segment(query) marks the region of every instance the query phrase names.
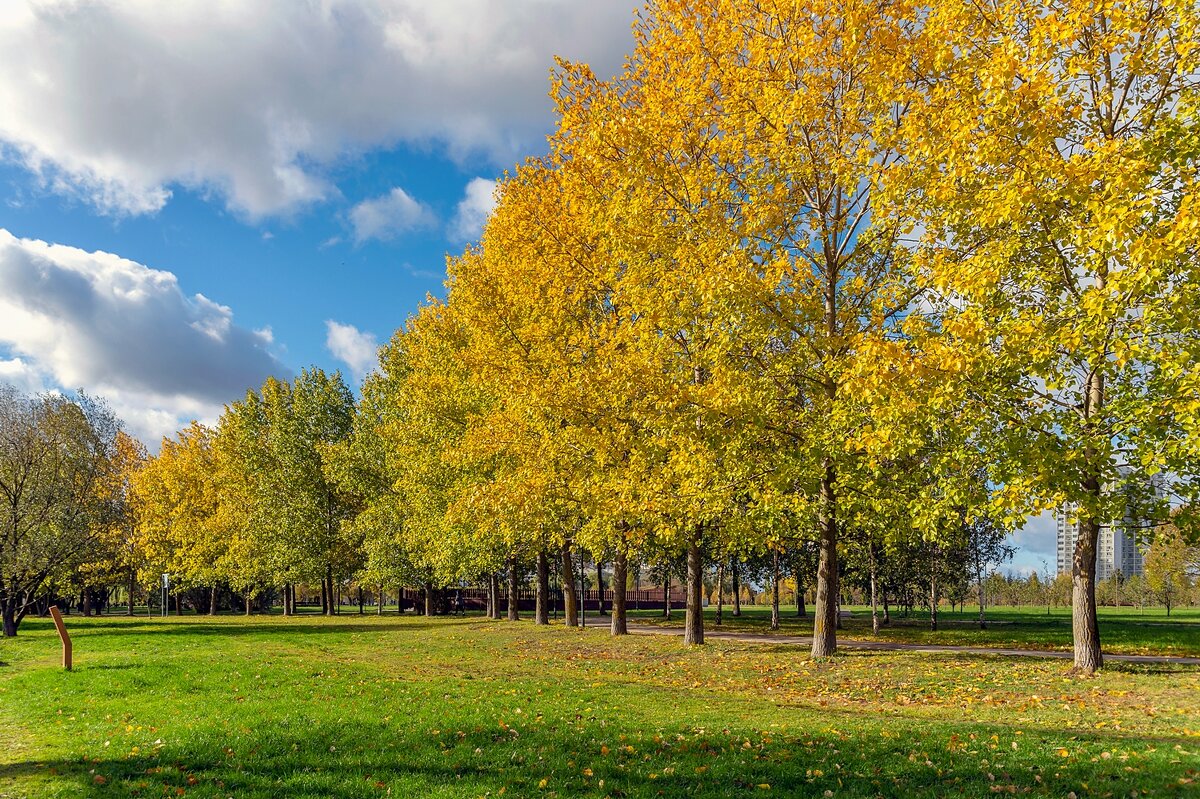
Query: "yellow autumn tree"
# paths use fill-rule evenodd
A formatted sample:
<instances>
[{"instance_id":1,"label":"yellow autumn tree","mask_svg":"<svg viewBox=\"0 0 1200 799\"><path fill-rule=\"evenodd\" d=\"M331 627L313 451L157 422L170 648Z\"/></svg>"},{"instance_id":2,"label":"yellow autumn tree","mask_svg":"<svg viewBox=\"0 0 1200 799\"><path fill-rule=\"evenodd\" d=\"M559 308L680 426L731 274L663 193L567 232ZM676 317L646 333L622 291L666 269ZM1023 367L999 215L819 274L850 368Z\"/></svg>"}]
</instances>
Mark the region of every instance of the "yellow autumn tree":
<instances>
[{"instance_id":1,"label":"yellow autumn tree","mask_svg":"<svg viewBox=\"0 0 1200 799\"><path fill-rule=\"evenodd\" d=\"M1079 530L1072 568L1075 669L1090 673L1102 665L1095 596L1096 545L1100 527L1122 516L1130 491L1144 493L1152 475L1165 475L1178 491L1194 493L1197 464L1197 334L1198 285L1197 127L1200 14L1194 2L1150 1L998 0L984 4L945 4L929 9L924 54L912 76L902 141L909 172L902 183L906 197L920 196L919 269L937 289L944 379L975 401L976 427L995 463L996 507L1014 517L1068 502L1077 508Z\"/></svg>"}]
</instances>

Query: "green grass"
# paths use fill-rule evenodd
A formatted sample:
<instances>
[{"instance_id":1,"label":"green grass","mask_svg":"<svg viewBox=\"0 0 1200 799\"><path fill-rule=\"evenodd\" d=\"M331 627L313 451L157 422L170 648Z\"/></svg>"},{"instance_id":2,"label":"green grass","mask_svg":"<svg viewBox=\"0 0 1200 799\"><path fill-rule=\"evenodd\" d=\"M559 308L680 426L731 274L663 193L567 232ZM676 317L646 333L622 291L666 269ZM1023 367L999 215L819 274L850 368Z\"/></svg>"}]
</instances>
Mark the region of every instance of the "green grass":
<instances>
[{"instance_id":1,"label":"green grass","mask_svg":"<svg viewBox=\"0 0 1200 799\"><path fill-rule=\"evenodd\" d=\"M57 668L58 644L49 622L29 619L17 639L0 641L0 797L369 797L946 796L981 796L1012 792L1040 796L1195 796L1200 744L1200 668L1111 666L1092 679L1069 679L1062 662L976 656L851 652L818 664L797 647L716 642L686 651L674 637L640 636L612 640L604 633L483 620L347 614L339 618L221 617L70 619L78 667L70 674Z\"/></svg>"},{"instance_id":2,"label":"green grass","mask_svg":"<svg viewBox=\"0 0 1200 799\"><path fill-rule=\"evenodd\" d=\"M890 625L883 628L877 637L871 632L870 608L849 607L850 614L838 636L848 640L882 640L906 643L960 645L1000 648L1021 648L1068 651L1072 644L1070 608L1053 608L1049 616L1044 608L990 608L987 613L988 629L979 631L977 624L978 609L952 612L944 610L939 612L939 630L930 631L928 612L916 612L908 619L893 611ZM1176 608L1168 618L1162 609L1110 608L1099 609L1101 641L1104 651L1113 653L1200 656L1200 608ZM715 608L706 608L706 624L712 629L761 633L769 632L770 608L762 606L743 606L741 618L732 616L732 609L726 606L721 627L715 626ZM807 619L796 618L794 605L781 608L781 634L810 635L812 631L811 606ZM673 611L671 620L664 622L659 611L630 611L638 623L682 625L683 610Z\"/></svg>"}]
</instances>

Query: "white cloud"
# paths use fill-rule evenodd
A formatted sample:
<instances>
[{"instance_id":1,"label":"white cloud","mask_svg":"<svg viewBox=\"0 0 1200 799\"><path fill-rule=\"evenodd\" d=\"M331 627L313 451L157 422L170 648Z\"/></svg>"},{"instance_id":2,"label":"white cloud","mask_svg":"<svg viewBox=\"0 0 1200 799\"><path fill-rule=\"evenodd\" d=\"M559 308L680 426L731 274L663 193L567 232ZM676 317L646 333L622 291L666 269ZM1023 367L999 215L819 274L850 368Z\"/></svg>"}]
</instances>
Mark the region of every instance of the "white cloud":
<instances>
[{"instance_id":1,"label":"white cloud","mask_svg":"<svg viewBox=\"0 0 1200 799\"><path fill-rule=\"evenodd\" d=\"M1046 512L1027 519L1023 526L1014 532L1011 543L1018 547L1012 562L1014 571L1026 575L1035 570L1043 579L1048 572L1051 577L1055 574L1057 559L1056 523L1053 512Z\"/></svg>"},{"instance_id":2,"label":"white cloud","mask_svg":"<svg viewBox=\"0 0 1200 799\"><path fill-rule=\"evenodd\" d=\"M6 5L0 24L0 140L0 151L39 173L46 187L80 196L107 213L152 213L169 201L174 185L213 193L234 210L251 218L280 213L336 195L326 168L349 155L402 142L439 146L459 161L479 155L505 166L540 144L552 117L547 76L554 54L591 63L602 76L617 71L632 42L629 28L637 2L446 0L351 0L236 2L132 0L49 0Z\"/></svg>"},{"instance_id":3,"label":"white cloud","mask_svg":"<svg viewBox=\"0 0 1200 799\"><path fill-rule=\"evenodd\" d=\"M390 240L403 233L428 227L435 223L436 218L429 207L413 198L401 188L395 187L388 194L358 203L349 211L349 219L353 229L355 242L359 244L371 239Z\"/></svg>"},{"instance_id":4,"label":"white cloud","mask_svg":"<svg viewBox=\"0 0 1200 799\"><path fill-rule=\"evenodd\" d=\"M486 221L496 204L495 193L498 185L496 181L478 177L471 180L466 186L463 199L457 204L455 216L450 226L450 235L453 240L462 242L475 240L479 237Z\"/></svg>"},{"instance_id":5,"label":"white cloud","mask_svg":"<svg viewBox=\"0 0 1200 799\"><path fill-rule=\"evenodd\" d=\"M335 357L346 364L356 380L360 380L373 368L377 361L378 341L373 334L360 330L353 325L340 323L333 320L326 320L326 347Z\"/></svg>"},{"instance_id":6,"label":"white cloud","mask_svg":"<svg viewBox=\"0 0 1200 799\"><path fill-rule=\"evenodd\" d=\"M214 421L224 403L237 399L269 375L290 376L290 371L267 350L269 336L235 324L232 310L199 294L189 297L182 292L174 275L104 252L88 252L68 246L18 238L0 228L0 350L8 349L11 357L0 361L0 379L30 391L36 387L82 388L109 401L135 433L151 444L193 418Z\"/></svg>"},{"instance_id":7,"label":"white cloud","mask_svg":"<svg viewBox=\"0 0 1200 799\"><path fill-rule=\"evenodd\" d=\"M33 365L24 359L18 357L8 359L0 358L0 382L14 387L23 394L30 395L41 393L46 389L44 378Z\"/></svg>"}]
</instances>

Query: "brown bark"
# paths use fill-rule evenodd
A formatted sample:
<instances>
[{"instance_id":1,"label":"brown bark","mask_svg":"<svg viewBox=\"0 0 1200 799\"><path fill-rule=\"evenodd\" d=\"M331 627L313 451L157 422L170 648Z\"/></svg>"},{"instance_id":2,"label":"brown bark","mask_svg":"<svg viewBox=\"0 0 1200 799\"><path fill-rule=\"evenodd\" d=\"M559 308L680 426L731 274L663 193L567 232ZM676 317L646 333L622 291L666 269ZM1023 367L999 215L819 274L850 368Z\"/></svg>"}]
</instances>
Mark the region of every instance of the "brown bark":
<instances>
[{"instance_id":1,"label":"brown bark","mask_svg":"<svg viewBox=\"0 0 1200 799\"><path fill-rule=\"evenodd\" d=\"M579 624L578 601L570 544L564 541L561 551L561 582L564 599L564 609L565 623L569 628Z\"/></svg>"},{"instance_id":2,"label":"brown bark","mask_svg":"<svg viewBox=\"0 0 1200 799\"><path fill-rule=\"evenodd\" d=\"M4 603L3 607L0 611L2 618L3 636L7 638L16 637L18 624L17 625L15 606L15 597L13 601Z\"/></svg>"},{"instance_id":3,"label":"brown bark","mask_svg":"<svg viewBox=\"0 0 1200 799\"><path fill-rule=\"evenodd\" d=\"M732 559L731 568L733 603L733 617L741 617L740 582L740 576L738 563L736 559Z\"/></svg>"},{"instance_id":4,"label":"brown bark","mask_svg":"<svg viewBox=\"0 0 1200 799\"><path fill-rule=\"evenodd\" d=\"M500 595L499 578L495 573L489 574L489 581L488 585L489 591L489 618L496 620L500 620Z\"/></svg>"},{"instance_id":5,"label":"brown bark","mask_svg":"<svg viewBox=\"0 0 1200 799\"><path fill-rule=\"evenodd\" d=\"M381 616L383 615L385 599L384 587L381 583L379 587L377 597L377 615Z\"/></svg>"},{"instance_id":6,"label":"brown bark","mask_svg":"<svg viewBox=\"0 0 1200 799\"><path fill-rule=\"evenodd\" d=\"M779 582L780 578L779 555L777 550L773 552L772 569L772 596L770 629L774 630L778 630L780 626L780 599Z\"/></svg>"},{"instance_id":7,"label":"brown bark","mask_svg":"<svg viewBox=\"0 0 1200 799\"><path fill-rule=\"evenodd\" d=\"M1095 593L1096 554L1100 525L1097 521L1089 519L1080 520L1073 560L1072 589L1072 617L1074 652L1074 671L1085 674L1093 673L1102 667L1103 661L1100 644Z\"/></svg>"},{"instance_id":8,"label":"brown bark","mask_svg":"<svg viewBox=\"0 0 1200 799\"><path fill-rule=\"evenodd\" d=\"M725 570L725 565L723 561L718 564L717 579L717 605L715 617L715 622L716 626L721 626L723 622L723 602L724 598L723 585Z\"/></svg>"},{"instance_id":9,"label":"brown bark","mask_svg":"<svg viewBox=\"0 0 1200 799\"><path fill-rule=\"evenodd\" d=\"M128 590L127 605L127 615L134 616L135 593L136 587L136 574L132 569L129 574L128 582L127 586Z\"/></svg>"},{"instance_id":10,"label":"brown bark","mask_svg":"<svg viewBox=\"0 0 1200 799\"><path fill-rule=\"evenodd\" d=\"M686 594L687 598L685 622L684 645L700 645L704 643L703 606L702 600L703 590L703 570L699 542L699 531L695 531L689 541L687 553L687 581Z\"/></svg>"},{"instance_id":11,"label":"brown bark","mask_svg":"<svg viewBox=\"0 0 1200 799\"><path fill-rule=\"evenodd\" d=\"M596 565L597 588L598 598L598 615L605 615L604 585L603 578L603 563L597 556Z\"/></svg>"},{"instance_id":12,"label":"brown bark","mask_svg":"<svg viewBox=\"0 0 1200 799\"><path fill-rule=\"evenodd\" d=\"M252 593L250 589L246 589L244 593L244 599L245 615L248 616L252 615Z\"/></svg>"},{"instance_id":13,"label":"brown bark","mask_svg":"<svg viewBox=\"0 0 1200 799\"><path fill-rule=\"evenodd\" d=\"M510 557L508 563L508 584L507 621L517 621L520 619L518 602L519 576L517 562L515 557Z\"/></svg>"},{"instance_id":14,"label":"brown bark","mask_svg":"<svg viewBox=\"0 0 1200 799\"><path fill-rule=\"evenodd\" d=\"M811 655L815 658L829 657L836 653L836 630L838 622L837 604L838 600L837 528L834 487L835 474L832 462L827 460L820 491L822 506L819 560L817 574L817 592Z\"/></svg>"},{"instance_id":15,"label":"brown bark","mask_svg":"<svg viewBox=\"0 0 1200 799\"><path fill-rule=\"evenodd\" d=\"M213 585L210 590L210 600L208 614L210 615L216 615L217 611L217 586Z\"/></svg>"},{"instance_id":16,"label":"brown bark","mask_svg":"<svg viewBox=\"0 0 1200 799\"><path fill-rule=\"evenodd\" d=\"M545 551L538 551L536 568L537 572L536 591L535 624L542 625L549 625L550 570L548 557Z\"/></svg>"},{"instance_id":17,"label":"brown bark","mask_svg":"<svg viewBox=\"0 0 1200 799\"><path fill-rule=\"evenodd\" d=\"M803 619L806 615L804 595L805 593L805 586L802 579L802 572L798 558L793 565L793 573L795 584L795 594L796 616Z\"/></svg>"},{"instance_id":18,"label":"brown bark","mask_svg":"<svg viewBox=\"0 0 1200 799\"><path fill-rule=\"evenodd\" d=\"M623 545L618 545L613 565L612 583L613 599L611 624L610 631L614 636L627 634L626 592L628 583L627 564L627 554Z\"/></svg>"},{"instance_id":19,"label":"brown bark","mask_svg":"<svg viewBox=\"0 0 1200 799\"><path fill-rule=\"evenodd\" d=\"M877 581L875 549L873 543L868 546L870 573L870 587L872 630L874 634L878 635L880 631L880 620L878 612Z\"/></svg>"},{"instance_id":20,"label":"brown bark","mask_svg":"<svg viewBox=\"0 0 1200 799\"><path fill-rule=\"evenodd\" d=\"M670 590L671 580L668 566L665 574L663 586L663 596L664 600L663 619L670 619L671 607Z\"/></svg>"},{"instance_id":21,"label":"brown bark","mask_svg":"<svg viewBox=\"0 0 1200 799\"><path fill-rule=\"evenodd\" d=\"M430 584L426 584L424 587L424 614L426 617L430 617L435 614L434 599L434 587Z\"/></svg>"},{"instance_id":22,"label":"brown bark","mask_svg":"<svg viewBox=\"0 0 1200 799\"><path fill-rule=\"evenodd\" d=\"M985 617L985 592L984 581L981 577L978 581L978 594L979 614L978 623L979 629L983 630L987 629Z\"/></svg>"}]
</instances>

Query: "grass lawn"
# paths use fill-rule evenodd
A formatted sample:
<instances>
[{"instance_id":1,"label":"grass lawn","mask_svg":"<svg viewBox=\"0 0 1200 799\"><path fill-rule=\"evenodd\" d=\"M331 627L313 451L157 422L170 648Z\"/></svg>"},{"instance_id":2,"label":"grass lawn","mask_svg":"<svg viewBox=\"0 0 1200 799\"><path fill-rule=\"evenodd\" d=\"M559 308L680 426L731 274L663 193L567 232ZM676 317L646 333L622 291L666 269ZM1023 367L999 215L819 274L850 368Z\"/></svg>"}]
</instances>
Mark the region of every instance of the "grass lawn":
<instances>
[{"instance_id":1,"label":"grass lawn","mask_svg":"<svg viewBox=\"0 0 1200 799\"><path fill-rule=\"evenodd\" d=\"M882 640L908 643L959 645L1057 650L1070 650L1072 642L1070 608L1053 608L1049 615L1044 608L989 608L987 612L988 630L979 630L977 624L978 609L952 612L945 610L939 611L939 630L930 631L928 612L915 612L909 619L893 611L890 625L883 627L878 637L872 634L869 607L846 607L850 614L838 636L850 640ZM1200 608L1176 608L1168 618L1162 608L1121 608L1101 607L1099 611L1101 641L1104 651L1113 653L1200 656ZM741 617L732 617L732 607L725 606L721 628L715 627L715 608L706 608L706 623L709 629L769 633L770 608L762 606L743 606ZM781 634L810 635L812 631L812 607L805 619L795 617L795 606L781 607ZM683 610L673 611L671 620L664 621L659 611L630 611L638 623L682 625Z\"/></svg>"},{"instance_id":2,"label":"grass lawn","mask_svg":"<svg viewBox=\"0 0 1200 799\"><path fill-rule=\"evenodd\" d=\"M797 648L719 641L688 651L672 636L611 639L600 629L584 632L470 618L358 617L333 618L223 617L67 619L75 640L76 670L67 674L57 667L58 643L49 621L28 619L17 638L0 644L0 797L344 797L973 796L1012 793L1040 796L1196 796L1200 772L1200 669L1112 666L1093 679L1070 679L1062 662L910 653L851 652L818 664Z\"/></svg>"}]
</instances>

